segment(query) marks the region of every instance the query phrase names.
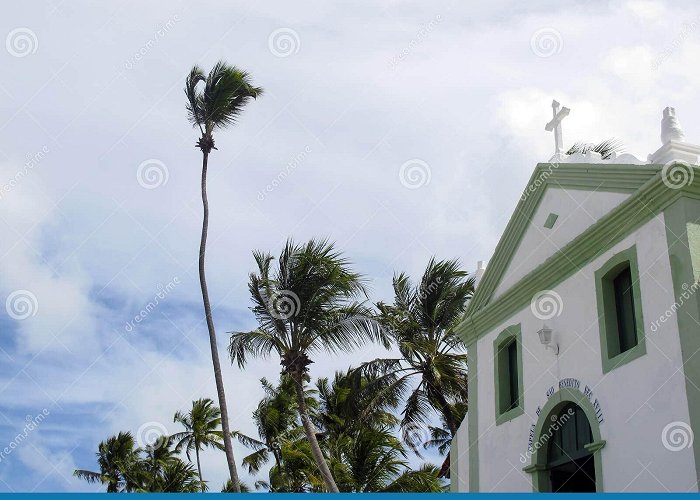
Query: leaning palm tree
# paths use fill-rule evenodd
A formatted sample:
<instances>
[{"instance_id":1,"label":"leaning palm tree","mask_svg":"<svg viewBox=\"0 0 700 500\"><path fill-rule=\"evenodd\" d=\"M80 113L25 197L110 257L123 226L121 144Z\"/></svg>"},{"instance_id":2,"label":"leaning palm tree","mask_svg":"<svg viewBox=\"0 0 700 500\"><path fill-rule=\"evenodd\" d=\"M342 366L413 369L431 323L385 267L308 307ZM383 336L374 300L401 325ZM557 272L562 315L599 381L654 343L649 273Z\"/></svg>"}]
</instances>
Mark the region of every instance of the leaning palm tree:
<instances>
[{"instance_id":1,"label":"leaning palm tree","mask_svg":"<svg viewBox=\"0 0 700 500\"><path fill-rule=\"evenodd\" d=\"M200 67L194 66L186 80L185 91L188 100L187 105L188 116L191 123L199 128L201 136L196 144L203 154L201 182L201 194L203 205L203 219L199 255L199 277L208 331L219 406L221 410L224 443L230 477L235 490L239 491L239 482L230 434L228 412L224 389L214 325L205 274L205 254L207 238L209 210L207 195L207 177L208 157L215 145L213 134L214 130L233 125L247 103L262 94L262 88L252 86L248 73L219 61L206 77Z\"/></svg>"},{"instance_id":2,"label":"leaning palm tree","mask_svg":"<svg viewBox=\"0 0 700 500\"><path fill-rule=\"evenodd\" d=\"M183 425L185 431L173 434L171 438L175 444L175 451L180 452L184 448L187 458L191 461L190 452L195 451L197 469L202 488L204 492L204 481L202 475L200 459L200 452L203 448L210 447L224 450L223 439L223 434L220 428L222 421L220 411L209 398L204 398L192 402L192 408L186 413L176 411L173 421Z\"/></svg>"},{"instance_id":3,"label":"leaning palm tree","mask_svg":"<svg viewBox=\"0 0 700 500\"><path fill-rule=\"evenodd\" d=\"M277 270L272 269L273 258L269 253L255 252L254 255L259 271L250 275L249 287L254 305L252 309L259 324L258 329L250 332L237 332L232 334L229 349L231 360L243 368L250 356L268 357L273 351L279 356L284 373L294 381L297 407L312 455L328 491L335 492L339 491L316 437L316 430L308 412L304 386L309 380L308 367L312 362L311 356L320 352L335 353L348 351L369 341L385 341L380 326L373 320L371 310L356 300L366 296L365 282L361 275L353 272L348 261L326 240L312 240L302 246L289 239L279 259Z\"/></svg>"},{"instance_id":4,"label":"leaning palm tree","mask_svg":"<svg viewBox=\"0 0 700 500\"><path fill-rule=\"evenodd\" d=\"M378 359L364 363L357 369L357 373L372 380L371 386L374 394L401 394L407 396L402 415L401 426L406 443L417 452L416 429L429 427L435 412L443 422L451 436L455 436L459 424L463 405L467 400L467 370L465 346L454 329L461 320L467 300L473 295L474 280L461 270L457 260L437 261L433 258L429 263L419 284L414 286L406 274L402 273L395 276L393 282L395 296L394 304L377 303L380 320L402 358Z\"/></svg>"}]
</instances>

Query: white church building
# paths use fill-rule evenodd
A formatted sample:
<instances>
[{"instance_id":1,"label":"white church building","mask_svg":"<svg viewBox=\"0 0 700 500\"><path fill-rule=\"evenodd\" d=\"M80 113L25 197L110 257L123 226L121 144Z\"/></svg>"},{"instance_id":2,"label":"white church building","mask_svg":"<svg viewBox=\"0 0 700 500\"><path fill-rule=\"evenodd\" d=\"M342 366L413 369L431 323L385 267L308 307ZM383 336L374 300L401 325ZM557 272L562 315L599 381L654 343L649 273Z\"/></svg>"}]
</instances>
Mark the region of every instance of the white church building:
<instances>
[{"instance_id":1,"label":"white church building","mask_svg":"<svg viewBox=\"0 0 700 500\"><path fill-rule=\"evenodd\" d=\"M561 121L570 111L553 102L553 119L545 128L555 134L555 154L550 162L538 164L476 289L458 333L468 345L469 411L452 443L450 466L451 490L479 492L519 491L606 492L633 491L697 491L700 474L700 447L693 444L694 432L700 431L700 227L700 148L685 141L673 108L663 110L661 147L643 162L630 154L602 156L592 152L567 155L562 152Z\"/></svg>"}]
</instances>

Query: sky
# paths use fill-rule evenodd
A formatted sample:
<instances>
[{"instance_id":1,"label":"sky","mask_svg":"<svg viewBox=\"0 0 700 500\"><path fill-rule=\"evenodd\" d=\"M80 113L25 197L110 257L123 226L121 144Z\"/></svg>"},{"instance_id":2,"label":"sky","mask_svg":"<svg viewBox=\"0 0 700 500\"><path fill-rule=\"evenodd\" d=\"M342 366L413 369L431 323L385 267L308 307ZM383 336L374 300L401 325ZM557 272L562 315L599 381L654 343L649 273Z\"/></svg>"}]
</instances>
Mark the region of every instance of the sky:
<instances>
[{"instance_id":1,"label":"sky","mask_svg":"<svg viewBox=\"0 0 700 500\"><path fill-rule=\"evenodd\" d=\"M532 2L391 1L310 2L109 2L29 1L5 4L0 21L0 303L0 392L0 491L101 491L72 477L74 468L94 468L97 443L120 430L130 430L143 441L155 431L176 432L171 415L201 397L216 397L197 275L201 207L198 190L202 154L194 147L198 135L186 119L183 83L194 63L207 70L221 58L246 70L266 94L248 106L235 127L215 134L217 149L210 158L209 197L211 208L207 269L233 428L254 434L250 415L262 394L259 377L276 378L280 368L276 359L254 361L242 372L224 356L230 332L254 328L247 285L255 248L278 254L287 238L329 237L371 282L371 301L391 300L391 276L399 270L418 278L431 256L460 259L465 269L474 270L477 260L488 260L536 163L551 158L554 138L544 130L554 98L572 110L563 123L564 145L616 137L640 160L658 148L662 108L674 105L689 142L700 142L700 115L696 98L700 77L700 8L696 2L648 0ZM311 368L315 378L386 353L370 345L351 354L317 360ZM220 451L203 453L203 473L215 492L226 478L226 463ZM236 443L238 462L247 450ZM18 434L24 438L5 453ZM143 321L133 321L148 307Z\"/></svg>"}]
</instances>

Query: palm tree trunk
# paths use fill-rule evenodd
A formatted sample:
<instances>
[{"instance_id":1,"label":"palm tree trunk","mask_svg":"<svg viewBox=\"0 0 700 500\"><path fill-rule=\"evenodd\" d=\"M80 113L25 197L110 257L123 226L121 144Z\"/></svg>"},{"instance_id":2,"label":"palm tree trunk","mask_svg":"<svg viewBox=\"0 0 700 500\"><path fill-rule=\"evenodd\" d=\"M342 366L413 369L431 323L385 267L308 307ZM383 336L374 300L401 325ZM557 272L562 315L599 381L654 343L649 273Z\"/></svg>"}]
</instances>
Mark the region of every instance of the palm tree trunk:
<instances>
[{"instance_id":1,"label":"palm tree trunk","mask_svg":"<svg viewBox=\"0 0 700 500\"><path fill-rule=\"evenodd\" d=\"M211 353L221 418L225 451L231 480L235 491L240 493L240 484L235 462L229 424L228 413L218 351L217 343L205 275L205 254L208 229L208 222L209 212L206 185L208 158L208 152L203 152L201 191L203 206L203 219L199 258L199 276L210 343Z\"/></svg>"},{"instance_id":2,"label":"palm tree trunk","mask_svg":"<svg viewBox=\"0 0 700 500\"><path fill-rule=\"evenodd\" d=\"M297 397L298 411L301 418L304 430L312 452L313 457L329 492L338 493L339 490L337 486L326 462L316 437L316 431L308 415L303 387L303 381L301 377L293 376L295 380L295 385Z\"/></svg>"},{"instance_id":3,"label":"palm tree trunk","mask_svg":"<svg viewBox=\"0 0 700 500\"><path fill-rule=\"evenodd\" d=\"M201 467L200 460L200 454L199 447L195 446L197 465L199 478L200 480L202 492L205 492L205 484L203 480Z\"/></svg>"}]
</instances>

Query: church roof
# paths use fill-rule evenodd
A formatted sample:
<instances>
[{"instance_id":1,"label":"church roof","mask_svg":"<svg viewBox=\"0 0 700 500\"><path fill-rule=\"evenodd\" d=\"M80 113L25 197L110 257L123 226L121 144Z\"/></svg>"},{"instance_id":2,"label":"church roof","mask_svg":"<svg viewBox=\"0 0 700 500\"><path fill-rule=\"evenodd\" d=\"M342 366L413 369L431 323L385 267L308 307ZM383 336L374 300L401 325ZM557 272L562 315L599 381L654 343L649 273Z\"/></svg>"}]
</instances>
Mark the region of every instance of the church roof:
<instances>
[{"instance_id":1,"label":"church roof","mask_svg":"<svg viewBox=\"0 0 700 500\"><path fill-rule=\"evenodd\" d=\"M687 163L634 165L606 163L539 163L535 169L496 248L493 256L467 308L465 319L458 328L459 333L468 342L494 327L529 304L534 294L542 290L551 289L636 228L658 214L668 203L684 193L691 192L700 197L700 183L692 183L694 175L700 175L700 169ZM625 193L626 197L614 207L523 276L509 286L499 288L540 203L548 189L583 190L592 192ZM678 185L671 185L674 173L684 174L691 179ZM673 172L677 168L683 172Z\"/></svg>"}]
</instances>

